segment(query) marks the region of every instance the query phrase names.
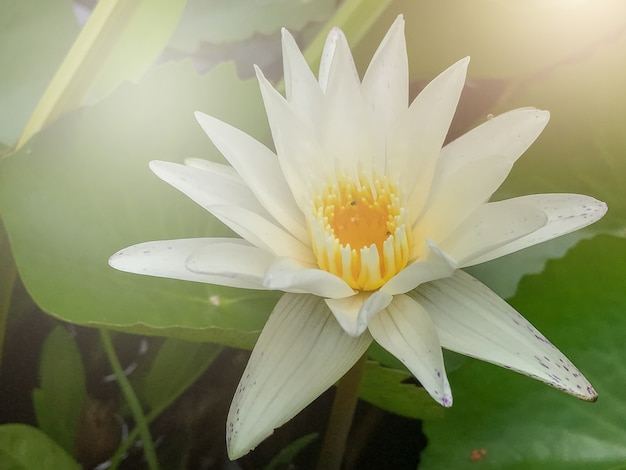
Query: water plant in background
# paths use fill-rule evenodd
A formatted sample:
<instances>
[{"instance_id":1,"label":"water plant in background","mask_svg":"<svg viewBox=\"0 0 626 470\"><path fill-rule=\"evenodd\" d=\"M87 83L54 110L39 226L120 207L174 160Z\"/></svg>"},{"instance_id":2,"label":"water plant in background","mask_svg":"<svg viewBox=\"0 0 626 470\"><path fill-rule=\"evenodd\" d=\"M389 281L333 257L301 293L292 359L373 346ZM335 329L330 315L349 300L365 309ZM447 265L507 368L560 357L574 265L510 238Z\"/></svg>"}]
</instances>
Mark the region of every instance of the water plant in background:
<instances>
[{"instance_id":1,"label":"water plant in background","mask_svg":"<svg viewBox=\"0 0 626 470\"><path fill-rule=\"evenodd\" d=\"M624 388L626 281L624 266L626 142L623 131L626 33L623 2L502 1L326 0L194 0L169 2L102 0L78 22L75 14L86 2L0 1L0 63L6 72L0 78L0 339L0 462L19 468L194 468L333 468L343 463L344 469L532 468L556 470L621 468L626 461ZM106 261L116 250L139 243L111 261L131 274L112 269ZM584 372L589 381L545 338L549 338ZM522 374L567 391L561 393ZM516 375L490 362L523 372Z\"/></svg>"},{"instance_id":2,"label":"water plant in background","mask_svg":"<svg viewBox=\"0 0 626 470\"><path fill-rule=\"evenodd\" d=\"M442 148L464 84L468 59L459 61L437 77L408 105L409 80L403 16L396 18L360 82L345 36L335 27L327 37L317 81L289 32L282 30L286 99L277 93L257 67L257 73L277 153L241 131L208 115L197 113L198 122L233 167L194 159L187 165L155 161L150 166L159 177L181 190L242 238L201 238L147 242L121 250L110 258L111 266L129 272L250 289L285 290L264 328L233 399L227 423L227 445L231 459L241 458L338 380L364 356L373 339L402 362L434 399L444 406L452 406L452 395L443 363L442 347L515 369L583 399L594 402L597 394L587 380L552 344L512 308L461 268L487 261L590 225L604 215L607 206L591 197L571 194L543 194L487 203L523 152L532 144L548 122L548 112L525 108L499 115Z\"/></svg>"}]
</instances>

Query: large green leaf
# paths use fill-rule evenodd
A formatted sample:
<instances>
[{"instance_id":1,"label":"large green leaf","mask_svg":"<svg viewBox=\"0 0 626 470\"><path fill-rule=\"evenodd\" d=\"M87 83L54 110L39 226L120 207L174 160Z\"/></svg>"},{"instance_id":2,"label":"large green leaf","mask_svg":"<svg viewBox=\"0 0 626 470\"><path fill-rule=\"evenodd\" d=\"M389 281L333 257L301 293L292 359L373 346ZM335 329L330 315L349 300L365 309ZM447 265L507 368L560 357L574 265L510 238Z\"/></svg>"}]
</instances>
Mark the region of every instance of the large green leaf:
<instances>
[{"instance_id":1,"label":"large green leaf","mask_svg":"<svg viewBox=\"0 0 626 470\"><path fill-rule=\"evenodd\" d=\"M623 261L626 257L626 240L609 236L599 236L583 241L562 259L550 261L542 274L524 278L511 303L567 354L592 382L599 394L599 402L592 404L583 402L525 377L485 363L468 359L465 365L449 376L455 396L455 406L445 411L445 419L426 422L425 431L429 439L429 445L422 459L424 469L452 468L456 469L473 468L512 470L524 469L577 470L606 469L626 463L626 404L624 397L623 365L626 361L626 345L623 334L626 329L626 280ZM474 453L481 461L472 461L472 451L486 450L486 454Z\"/></svg>"},{"instance_id":2,"label":"large green leaf","mask_svg":"<svg viewBox=\"0 0 626 470\"><path fill-rule=\"evenodd\" d=\"M0 68L2 72L0 76L0 142L11 148L15 144L32 112L51 78L67 52L79 30L79 26L73 14L71 0L0 0Z\"/></svg>"},{"instance_id":3,"label":"large green leaf","mask_svg":"<svg viewBox=\"0 0 626 470\"><path fill-rule=\"evenodd\" d=\"M5 424L0 427L0 467L4 470L30 470L34 469L43 470L79 470L81 467L59 446L44 433L35 428L20 424Z\"/></svg>"},{"instance_id":4,"label":"large green leaf","mask_svg":"<svg viewBox=\"0 0 626 470\"><path fill-rule=\"evenodd\" d=\"M193 111L198 110L209 112L245 129L262 139L268 132L256 81L238 81L232 66L224 66L204 77L198 76L189 63L159 67L138 85L125 85L99 104L69 113L37 135L16 153L0 161L0 206L20 274L31 296L48 313L73 323L121 329L132 332L178 336L189 339L213 341L242 346L250 346L276 299L277 294L231 289L188 282L150 278L117 272L107 265L107 259L114 252L130 244L157 239L230 235L224 227L190 200L154 176L146 166L151 159L178 160L188 157L221 158L194 120Z\"/></svg>"},{"instance_id":5,"label":"large green leaf","mask_svg":"<svg viewBox=\"0 0 626 470\"><path fill-rule=\"evenodd\" d=\"M116 29L121 30L104 63L98 64L101 68L94 86L95 92L102 96L115 88L124 80L138 80L153 64L161 54L178 24L187 0L144 0L138 6L123 29L120 24Z\"/></svg>"},{"instance_id":6,"label":"large green leaf","mask_svg":"<svg viewBox=\"0 0 626 470\"><path fill-rule=\"evenodd\" d=\"M311 0L305 1L279 0L260 1L256 0L189 0L180 23L172 39L171 46L187 53L195 53L202 43L219 44L230 43L249 39L254 35L268 35L277 33L282 26L296 32L309 23L322 21L329 17L336 5L336 0Z\"/></svg>"},{"instance_id":7,"label":"large green leaf","mask_svg":"<svg viewBox=\"0 0 626 470\"><path fill-rule=\"evenodd\" d=\"M85 375L79 350L72 337L62 326L58 326L50 333L43 346L40 362L39 373L40 380L39 387L33 391L33 400L39 428L52 438L69 453L73 452L76 433L82 407L86 396Z\"/></svg>"}]
</instances>

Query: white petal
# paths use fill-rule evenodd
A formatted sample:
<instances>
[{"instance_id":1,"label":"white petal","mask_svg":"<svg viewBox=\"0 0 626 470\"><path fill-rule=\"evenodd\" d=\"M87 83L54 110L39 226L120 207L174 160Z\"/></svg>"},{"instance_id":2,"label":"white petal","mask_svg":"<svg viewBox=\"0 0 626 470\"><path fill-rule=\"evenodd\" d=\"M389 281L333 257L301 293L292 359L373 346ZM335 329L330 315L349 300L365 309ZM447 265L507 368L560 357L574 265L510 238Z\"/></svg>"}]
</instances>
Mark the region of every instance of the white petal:
<instances>
[{"instance_id":1,"label":"white petal","mask_svg":"<svg viewBox=\"0 0 626 470\"><path fill-rule=\"evenodd\" d=\"M511 199L492 203L483 204L440 244L441 249L457 261L460 267L474 264L474 259L536 231L545 225L549 219L543 211L518 199Z\"/></svg>"},{"instance_id":2,"label":"white petal","mask_svg":"<svg viewBox=\"0 0 626 470\"><path fill-rule=\"evenodd\" d=\"M208 206L207 210L240 236L255 246L271 253L277 257L290 257L306 263L314 263L315 259L312 250L293 236L259 214L241 207L225 205Z\"/></svg>"},{"instance_id":3,"label":"white petal","mask_svg":"<svg viewBox=\"0 0 626 470\"><path fill-rule=\"evenodd\" d=\"M385 136L391 135L398 126L401 119L405 117L408 108L409 86L409 76L406 44L404 36L404 17L399 14L375 53L362 81L362 93L373 114L376 121L375 126L377 132ZM382 159L382 162L374 161L374 168L378 169L381 175L385 173L385 157L392 149L385 149L381 152L376 152L376 156Z\"/></svg>"},{"instance_id":4,"label":"white petal","mask_svg":"<svg viewBox=\"0 0 626 470\"><path fill-rule=\"evenodd\" d=\"M323 151L333 163L334 172L340 175L348 175L356 180L359 175L359 164L363 165L368 172L372 170L380 173L384 172L384 167L376 168L371 166L376 160L375 155L382 154L384 159L384 129L376 129L371 110L364 100L361 91L361 86L348 44L342 34L336 45L330 70L322 108L320 132L320 140Z\"/></svg>"},{"instance_id":5,"label":"white petal","mask_svg":"<svg viewBox=\"0 0 626 470\"><path fill-rule=\"evenodd\" d=\"M427 236L439 242L443 240L456 230L466 218L470 216L481 205L487 201L483 199L482 188L473 185L473 181L479 181L485 177L486 172L490 172L489 177L493 177L497 172L504 178L511 168L498 156L483 159L483 164L490 163L490 169L486 170L480 165L466 168L463 173L459 172L450 176L446 182L447 192L435 191L430 195L431 200L423 214L417 220L413 226L412 232L416 238L413 241L413 246L419 245L419 237Z\"/></svg>"},{"instance_id":6,"label":"white petal","mask_svg":"<svg viewBox=\"0 0 626 470\"><path fill-rule=\"evenodd\" d=\"M334 298L340 298L354 295L354 292L350 286L340 278L328 272L317 268L317 264L307 264L298 262L290 258L277 258L269 267L265 274L265 286L274 290L281 290L287 292L308 293L323 297Z\"/></svg>"},{"instance_id":7,"label":"white petal","mask_svg":"<svg viewBox=\"0 0 626 470\"><path fill-rule=\"evenodd\" d=\"M449 234L480 205L486 202L505 179L515 162L540 134L549 120L549 115L547 111L526 108L510 111L489 120L444 147L441 152L434 177L430 197L425 211L418 221L419 226L428 231L429 237L439 241Z\"/></svg>"},{"instance_id":8,"label":"white petal","mask_svg":"<svg viewBox=\"0 0 626 470\"><path fill-rule=\"evenodd\" d=\"M450 276L458 267L457 263L445 253L438 248L431 240L427 240L424 244L424 249L419 257L387 282L381 289L391 295L403 294L413 289L423 283L444 277Z\"/></svg>"},{"instance_id":9,"label":"white petal","mask_svg":"<svg viewBox=\"0 0 626 470\"><path fill-rule=\"evenodd\" d=\"M301 212L308 210L309 188L314 182L324 181L324 175L330 172L331 164L323 152L316 135L316 131L309 122L302 119L290 103L272 87L259 69L255 68L267 114L281 169Z\"/></svg>"},{"instance_id":10,"label":"white petal","mask_svg":"<svg viewBox=\"0 0 626 470\"><path fill-rule=\"evenodd\" d=\"M448 349L518 371L585 400L594 401L597 395L588 381L564 355L514 309L480 282L462 271L457 271L453 277L435 281L421 286L410 294L415 299L427 310L436 326L442 346Z\"/></svg>"},{"instance_id":11,"label":"white petal","mask_svg":"<svg viewBox=\"0 0 626 470\"><path fill-rule=\"evenodd\" d=\"M535 194L509 200L519 202L536 208L544 212L548 219L547 223L541 228L527 235L488 252L468 262L465 266L473 265L485 262L542 242L549 240L585 227L598 220L607 212L606 204L588 196L575 194Z\"/></svg>"},{"instance_id":12,"label":"white petal","mask_svg":"<svg viewBox=\"0 0 626 470\"><path fill-rule=\"evenodd\" d=\"M333 65L335 53L338 46L347 48L347 42L344 34L338 27L332 28L327 37L321 57L318 78L321 89L325 94ZM358 76L353 60L352 65L353 75Z\"/></svg>"},{"instance_id":13,"label":"white petal","mask_svg":"<svg viewBox=\"0 0 626 470\"><path fill-rule=\"evenodd\" d=\"M369 330L375 341L401 361L420 382L429 394L438 402L444 406L448 407L452 406L452 395L445 371L443 356L436 329L426 310L415 301L405 295L394 296L393 302L386 308L370 320Z\"/></svg>"},{"instance_id":14,"label":"white petal","mask_svg":"<svg viewBox=\"0 0 626 470\"><path fill-rule=\"evenodd\" d=\"M193 252L186 261L187 268L194 273L213 275L227 281L231 279L235 282L247 282L254 286L263 285L264 274L275 257L270 254L256 247L240 243L231 242L207 244Z\"/></svg>"},{"instance_id":15,"label":"white petal","mask_svg":"<svg viewBox=\"0 0 626 470\"><path fill-rule=\"evenodd\" d=\"M541 133L549 121L550 115L548 111L541 110L534 108L518 108L491 118L444 147L438 165L438 176L445 180L449 174L464 171L469 167L480 163L481 159L494 155L499 155L511 165L525 152Z\"/></svg>"},{"instance_id":16,"label":"white petal","mask_svg":"<svg viewBox=\"0 0 626 470\"><path fill-rule=\"evenodd\" d=\"M320 297L300 294L285 294L279 301L267 322L254 349L232 402L227 421L227 442L229 457L234 460L244 455L256 446L277 428L292 418L345 374L366 351L371 342L371 336L367 332L356 338L347 335L337 323Z\"/></svg>"},{"instance_id":17,"label":"white petal","mask_svg":"<svg viewBox=\"0 0 626 470\"><path fill-rule=\"evenodd\" d=\"M393 299L391 295L381 291L372 293L368 292L361 292L350 297L335 299L325 299L326 303L343 329L351 336L359 336L366 330L370 319L383 309L386 308Z\"/></svg>"},{"instance_id":18,"label":"white petal","mask_svg":"<svg viewBox=\"0 0 626 470\"><path fill-rule=\"evenodd\" d=\"M284 71L285 90L287 101L291 103L298 112L301 118L305 118L312 122L316 122L319 116L321 102L323 97L321 88L296 43L292 35L284 28L282 30L282 44Z\"/></svg>"},{"instance_id":19,"label":"white petal","mask_svg":"<svg viewBox=\"0 0 626 470\"><path fill-rule=\"evenodd\" d=\"M220 173L224 175L224 177L232 179L238 178L239 180L243 181L239 175L236 171L232 166L223 164L200 158L191 157L189 158L185 158L184 163L187 166L199 169L210 171L214 173Z\"/></svg>"},{"instance_id":20,"label":"white petal","mask_svg":"<svg viewBox=\"0 0 626 470\"><path fill-rule=\"evenodd\" d=\"M390 137L388 163L389 174L399 179L404 190L412 223L419 214L429 192L436 163L456 109L465 80L469 58L464 58L447 69L427 85L411 104L405 119Z\"/></svg>"},{"instance_id":21,"label":"white petal","mask_svg":"<svg viewBox=\"0 0 626 470\"><path fill-rule=\"evenodd\" d=\"M297 238L304 243L309 243L303 214L296 204L279 164L275 154L262 144L247 134L238 129L208 115L197 112L195 116L204 131L245 182L264 208L284 227Z\"/></svg>"},{"instance_id":22,"label":"white petal","mask_svg":"<svg viewBox=\"0 0 626 470\"><path fill-rule=\"evenodd\" d=\"M113 255L109 260L109 264L114 268L122 271L152 276L207 283L232 287L256 289L266 289L263 285L263 274L270 260L267 254L249 244L243 240L227 238L196 238L191 239L163 240L143 243L126 248ZM216 267L213 272L200 272L190 270L187 265L188 258L193 257L196 253L209 251L218 252L225 246L232 252L236 251L241 254L232 260L222 259L222 267Z\"/></svg>"},{"instance_id":23,"label":"white petal","mask_svg":"<svg viewBox=\"0 0 626 470\"><path fill-rule=\"evenodd\" d=\"M226 204L239 206L268 217L269 215L260 204L250 189L233 169L216 163L211 166L205 164L204 168L199 168L197 163L192 166L183 165L175 163L162 161L151 161L149 165L151 170L160 178L180 191L207 210L210 206L218 204Z\"/></svg>"}]
</instances>

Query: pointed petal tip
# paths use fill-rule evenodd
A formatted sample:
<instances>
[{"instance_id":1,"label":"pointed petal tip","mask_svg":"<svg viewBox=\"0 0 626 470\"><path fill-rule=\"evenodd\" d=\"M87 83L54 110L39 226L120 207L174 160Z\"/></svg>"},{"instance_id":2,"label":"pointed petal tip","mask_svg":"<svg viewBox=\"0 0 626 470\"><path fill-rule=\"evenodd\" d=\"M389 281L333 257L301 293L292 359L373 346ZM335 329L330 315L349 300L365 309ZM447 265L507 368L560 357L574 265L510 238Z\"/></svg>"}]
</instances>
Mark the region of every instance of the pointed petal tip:
<instances>
[{"instance_id":1,"label":"pointed petal tip","mask_svg":"<svg viewBox=\"0 0 626 470\"><path fill-rule=\"evenodd\" d=\"M150 170L158 176L160 177L160 174L169 167L176 164L176 163L158 160L153 160L148 163Z\"/></svg>"},{"instance_id":2,"label":"pointed petal tip","mask_svg":"<svg viewBox=\"0 0 626 470\"><path fill-rule=\"evenodd\" d=\"M389 29L390 32L395 30L396 29L400 29L402 33L403 31L404 33L405 21L404 16L403 14L399 14L394 21Z\"/></svg>"},{"instance_id":3,"label":"pointed petal tip","mask_svg":"<svg viewBox=\"0 0 626 470\"><path fill-rule=\"evenodd\" d=\"M440 400L437 400L440 404L446 408L448 408L452 407L453 403L453 399L451 394L446 395L442 396Z\"/></svg>"},{"instance_id":4,"label":"pointed petal tip","mask_svg":"<svg viewBox=\"0 0 626 470\"><path fill-rule=\"evenodd\" d=\"M199 122L209 115L206 114L206 113L199 111L194 111L194 116L198 122Z\"/></svg>"},{"instance_id":5,"label":"pointed petal tip","mask_svg":"<svg viewBox=\"0 0 626 470\"><path fill-rule=\"evenodd\" d=\"M281 42L283 46L284 47L286 43L292 43L299 50L298 44L293 35L287 28L283 27L281 29ZM256 63L254 66L257 67Z\"/></svg>"},{"instance_id":6,"label":"pointed petal tip","mask_svg":"<svg viewBox=\"0 0 626 470\"><path fill-rule=\"evenodd\" d=\"M217 119L210 115L199 111L195 111L194 114L195 119L208 136L211 138L209 133L211 132L212 126Z\"/></svg>"},{"instance_id":7,"label":"pointed petal tip","mask_svg":"<svg viewBox=\"0 0 626 470\"><path fill-rule=\"evenodd\" d=\"M124 253L124 249L118 251L109 257L107 262L109 266L115 269L121 270L121 265L119 261L121 257L122 257Z\"/></svg>"},{"instance_id":8,"label":"pointed petal tip","mask_svg":"<svg viewBox=\"0 0 626 470\"><path fill-rule=\"evenodd\" d=\"M459 95L463 88L464 88L469 66L470 61L470 57L467 56L454 63L441 73L436 79L440 77L447 77L451 82L456 84L455 87L458 88Z\"/></svg>"},{"instance_id":9,"label":"pointed petal tip","mask_svg":"<svg viewBox=\"0 0 626 470\"><path fill-rule=\"evenodd\" d=\"M589 385L586 390L586 394L582 397L581 398L585 401L590 402L592 403L597 401L598 399L598 394L593 387L593 386Z\"/></svg>"},{"instance_id":10,"label":"pointed petal tip","mask_svg":"<svg viewBox=\"0 0 626 470\"><path fill-rule=\"evenodd\" d=\"M593 403L597 401L599 396L598 395L598 394L592 386L590 389L590 395L583 399L588 402Z\"/></svg>"},{"instance_id":11,"label":"pointed petal tip","mask_svg":"<svg viewBox=\"0 0 626 470\"><path fill-rule=\"evenodd\" d=\"M568 383L566 387L561 380L552 380L540 379L545 383L550 386L586 402L592 403L598 401L598 394L593 387L579 371L578 371L573 375L578 378L578 383L574 385Z\"/></svg>"},{"instance_id":12,"label":"pointed petal tip","mask_svg":"<svg viewBox=\"0 0 626 470\"><path fill-rule=\"evenodd\" d=\"M550 117L550 112L547 110L543 110L538 108L532 107L522 107L520 108L513 109L503 113L499 116L510 115L514 117L518 116L519 118L518 122L536 120L539 124L543 124L542 129L546 126L549 121Z\"/></svg>"},{"instance_id":13,"label":"pointed petal tip","mask_svg":"<svg viewBox=\"0 0 626 470\"><path fill-rule=\"evenodd\" d=\"M470 60L470 56L467 56L459 60L450 67L450 69L458 69L460 73L462 70L465 75L467 74L467 70L469 66Z\"/></svg>"},{"instance_id":14,"label":"pointed petal tip","mask_svg":"<svg viewBox=\"0 0 626 470\"><path fill-rule=\"evenodd\" d=\"M238 433L231 434L230 432L236 424L233 422L236 418L229 417L227 424L227 432L226 445L228 458L232 461L240 459L256 448L262 440L257 443L245 445L239 437ZM262 439L265 439L273 434L273 430Z\"/></svg>"}]
</instances>

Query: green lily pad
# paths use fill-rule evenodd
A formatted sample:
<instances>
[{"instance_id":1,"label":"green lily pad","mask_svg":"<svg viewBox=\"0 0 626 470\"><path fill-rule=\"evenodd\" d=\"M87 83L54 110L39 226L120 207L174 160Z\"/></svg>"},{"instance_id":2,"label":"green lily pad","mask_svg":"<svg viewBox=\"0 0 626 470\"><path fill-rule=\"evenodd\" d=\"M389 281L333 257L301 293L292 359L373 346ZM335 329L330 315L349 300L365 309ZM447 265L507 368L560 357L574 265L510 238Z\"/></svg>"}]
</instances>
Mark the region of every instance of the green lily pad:
<instances>
[{"instance_id":1,"label":"green lily pad","mask_svg":"<svg viewBox=\"0 0 626 470\"><path fill-rule=\"evenodd\" d=\"M592 382L599 394L598 402L592 404L583 402L528 378L482 362L468 359L465 365L449 375L455 398L454 407L446 410L444 419L425 422L425 431L429 439L429 446L423 455L421 468L488 469L516 470L520 469L581 470L606 469L626 463L626 448L623 437L626 431L623 376L620 372L626 359L626 344L623 339L623 332L626 328L626 278L623 274L623 261L626 257L626 242L618 237L598 236L590 240L583 241L562 259L550 261L542 274L525 277L511 303L528 318L578 366Z\"/></svg>"},{"instance_id":2,"label":"green lily pad","mask_svg":"<svg viewBox=\"0 0 626 470\"><path fill-rule=\"evenodd\" d=\"M443 415L442 407L434 401L422 387L413 382L411 373L406 370L385 367L376 362L368 361L365 365L364 372L359 391L360 398L384 410L403 416L416 419L437 419Z\"/></svg>"},{"instance_id":3,"label":"green lily pad","mask_svg":"<svg viewBox=\"0 0 626 470\"><path fill-rule=\"evenodd\" d=\"M189 282L151 278L118 272L106 265L108 257L122 247L148 240L232 235L224 226L190 200L152 174L147 165L153 159L180 161L187 157L222 159L195 121L193 111L200 110L213 114L246 130L258 138L267 139L268 130L256 81L239 81L232 65L226 65L205 76L198 76L189 63L159 67L138 85L126 84L98 104L67 114L34 137L17 152L0 161L0 208L20 274L30 294L43 310L61 319L82 325L101 326L131 332L174 336L185 339L213 341L230 345L250 347L279 294L256 291L247 291Z\"/></svg>"},{"instance_id":4,"label":"green lily pad","mask_svg":"<svg viewBox=\"0 0 626 470\"><path fill-rule=\"evenodd\" d=\"M34 469L47 470L56 470L60 469L77 470L81 468L67 453L43 432L33 427L20 424L5 424L0 427L0 461L4 470L30 470Z\"/></svg>"}]
</instances>

